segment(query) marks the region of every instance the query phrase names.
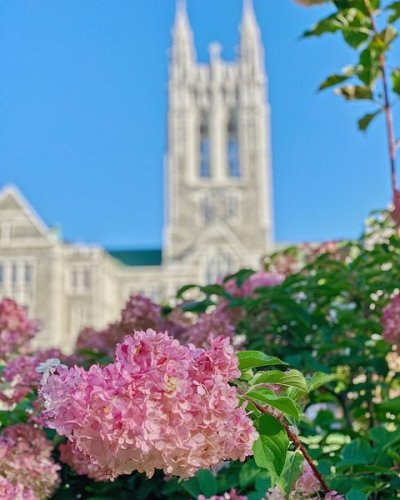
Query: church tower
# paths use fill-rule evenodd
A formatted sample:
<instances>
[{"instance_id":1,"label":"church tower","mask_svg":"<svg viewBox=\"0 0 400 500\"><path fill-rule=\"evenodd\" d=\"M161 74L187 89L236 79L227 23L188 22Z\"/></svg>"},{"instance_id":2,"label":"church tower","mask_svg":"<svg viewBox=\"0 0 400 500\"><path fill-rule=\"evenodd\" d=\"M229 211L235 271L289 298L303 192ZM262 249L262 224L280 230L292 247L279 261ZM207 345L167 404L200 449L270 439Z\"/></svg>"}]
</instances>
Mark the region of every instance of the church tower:
<instances>
[{"instance_id":1,"label":"church tower","mask_svg":"<svg viewBox=\"0 0 400 500\"><path fill-rule=\"evenodd\" d=\"M261 258L272 246L272 199L270 145L270 111L267 102L267 82L264 66L264 53L259 29L251 0L244 0L243 12L240 30L240 44L237 58L232 64L221 60L221 47L216 42L210 45L210 61L208 65L198 63L185 2L181 0L178 4L171 52L169 90L167 172L167 219L164 254L164 264L184 266L188 259L197 267L199 281L210 282L223 275L243 267L257 267Z\"/></svg>"}]
</instances>

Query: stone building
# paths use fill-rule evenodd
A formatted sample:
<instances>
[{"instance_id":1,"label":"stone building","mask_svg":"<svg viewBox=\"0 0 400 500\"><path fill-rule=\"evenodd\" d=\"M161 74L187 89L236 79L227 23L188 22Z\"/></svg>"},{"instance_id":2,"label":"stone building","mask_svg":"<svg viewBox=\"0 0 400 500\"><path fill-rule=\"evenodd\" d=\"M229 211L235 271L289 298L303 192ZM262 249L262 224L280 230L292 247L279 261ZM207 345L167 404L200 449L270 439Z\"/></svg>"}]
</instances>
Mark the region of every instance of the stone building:
<instances>
[{"instance_id":1,"label":"stone building","mask_svg":"<svg viewBox=\"0 0 400 500\"><path fill-rule=\"evenodd\" d=\"M32 315L41 319L44 327L40 341L42 345L56 345L70 350L80 328L86 325L100 327L116 318L122 305L131 292L140 292L159 299L173 296L178 287L189 282L207 283L242 267L258 267L260 257L273 246L269 111L263 47L252 4L245 0L240 31L240 40L237 60L228 63L221 59L221 47L215 43L210 46L210 64L197 63L195 46L185 4L178 3L172 43L169 83L168 142L165 177L167 208L163 250L134 250L108 251L100 247L66 243L42 221L17 188L10 186L0 191L0 296L12 297L29 308Z\"/></svg>"}]
</instances>

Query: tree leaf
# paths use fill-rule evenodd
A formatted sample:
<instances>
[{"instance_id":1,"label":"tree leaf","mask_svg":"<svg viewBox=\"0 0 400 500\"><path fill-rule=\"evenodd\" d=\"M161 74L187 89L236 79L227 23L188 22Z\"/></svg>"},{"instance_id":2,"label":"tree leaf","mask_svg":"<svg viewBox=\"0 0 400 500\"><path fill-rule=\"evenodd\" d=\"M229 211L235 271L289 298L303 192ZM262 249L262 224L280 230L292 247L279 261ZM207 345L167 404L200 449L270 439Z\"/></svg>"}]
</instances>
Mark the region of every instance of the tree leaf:
<instances>
[{"instance_id":1,"label":"tree leaf","mask_svg":"<svg viewBox=\"0 0 400 500\"><path fill-rule=\"evenodd\" d=\"M318 89L320 91L324 90L333 86L335 86L349 79L350 75L349 76L338 74L335 74L328 76L321 84Z\"/></svg>"},{"instance_id":2,"label":"tree leaf","mask_svg":"<svg viewBox=\"0 0 400 500\"><path fill-rule=\"evenodd\" d=\"M296 452L288 452L283 470L282 469L281 477L279 483L282 488L287 495L291 493L294 488L295 484L301 475L304 458L300 453Z\"/></svg>"},{"instance_id":3,"label":"tree leaf","mask_svg":"<svg viewBox=\"0 0 400 500\"><path fill-rule=\"evenodd\" d=\"M273 417L269 415L262 415L258 420L257 425L260 435L259 439L255 443L253 447L254 458L258 467L266 468L271 474L274 483L282 473L285 463L289 445L289 440L283 426Z\"/></svg>"},{"instance_id":4,"label":"tree leaf","mask_svg":"<svg viewBox=\"0 0 400 500\"><path fill-rule=\"evenodd\" d=\"M367 500L368 496L368 495L359 490L352 489L348 492L347 492L345 496L345 500Z\"/></svg>"},{"instance_id":5,"label":"tree leaf","mask_svg":"<svg viewBox=\"0 0 400 500\"><path fill-rule=\"evenodd\" d=\"M309 392L311 392L331 382L339 379L339 376L336 374L328 374L320 372L318 372L313 375L311 379L307 381L308 389Z\"/></svg>"},{"instance_id":6,"label":"tree leaf","mask_svg":"<svg viewBox=\"0 0 400 500\"><path fill-rule=\"evenodd\" d=\"M374 457L374 452L367 440L359 438L357 438L345 446L342 451L342 455L343 459L337 464L337 468L338 467L357 465L364 465L368 464L372 462Z\"/></svg>"},{"instance_id":7,"label":"tree leaf","mask_svg":"<svg viewBox=\"0 0 400 500\"><path fill-rule=\"evenodd\" d=\"M208 470L201 470L197 473L197 477L201 491L206 497L210 497L214 495L218 492L218 484L216 479L214 475Z\"/></svg>"},{"instance_id":8,"label":"tree leaf","mask_svg":"<svg viewBox=\"0 0 400 500\"><path fill-rule=\"evenodd\" d=\"M358 120L358 126L359 130L364 131L366 131L372 122L382 111L381 109L378 110L372 113L368 113Z\"/></svg>"},{"instance_id":9,"label":"tree leaf","mask_svg":"<svg viewBox=\"0 0 400 500\"><path fill-rule=\"evenodd\" d=\"M244 351L238 353L239 365L239 370L246 370L250 368L254 368L264 366L287 365L277 357L268 356L260 351Z\"/></svg>"},{"instance_id":10,"label":"tree leaf","mask_svg":"<svg viewBox=\"0 0 400 500\"><path fill-rule=\"evenodd\" d=\"M284 396L280 396L276 395L273 391L265 388L254 388L253 390L248 392L246 395L249 399L276 409L283 413L285 416L292 417L296 419L299 419L301 415L301 410L298 404L294 401L288 397Z\"/></svg>"},{"instance_id":11,"label":"tree leaf","mask_svg":"<svg viewBox=\"0 0 400 500\"><path fill-rule=\"evenodd\" d=\"M366 86L352 85L347 85L336 89L335 91L338 95L342 95L346 100L373 100L373 94L370 88Z\"/></svg>"},{"instance_id":12,"label":"tree leaf","mask_svg":"<svg viewBox=\"0 0 400 500\"><path fill-rule=\"evenodd\" d=\"M395 68L397 69L393 70L391 74L392 84L393 91L397 94L400 95L400 68Z\"/></svg>"},{"instance_id":13,"label":"tree leaf","mask_svg":"<svg viewBox=\"0 0 400 500\"><path fill-rule=\"evenodd\" d=\"M388 10L392 11L392 13L389 18L389 22L393 23L393 22L397 21L400 17L400 1L396 1L386 7L386 10Z\"/></svg>"},{"instance_id":14,"label":"tree leaf","mask_svg":"<svg viewBox=\"0 0 400 500\"><path fill-rule=\"evenodd\" d=\"M300 371L294 370L289 370L288 372L284 372L277 370L272 370L270 371L260 372L255 375L249 385L264 384L275 384L290 387L294 387L306 393L308 392L307 384L304 377Z\"/></svg>"}]
</instances>

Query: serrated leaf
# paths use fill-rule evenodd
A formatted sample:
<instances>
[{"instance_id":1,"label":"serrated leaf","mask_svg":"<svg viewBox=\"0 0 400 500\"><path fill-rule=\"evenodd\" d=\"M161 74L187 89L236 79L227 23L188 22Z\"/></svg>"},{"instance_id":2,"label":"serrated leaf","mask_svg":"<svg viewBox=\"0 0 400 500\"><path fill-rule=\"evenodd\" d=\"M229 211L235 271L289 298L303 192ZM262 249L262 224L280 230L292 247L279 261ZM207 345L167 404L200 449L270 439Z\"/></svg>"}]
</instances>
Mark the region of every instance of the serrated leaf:
<instances>
[{"instance_id":1,"label":"serrated leaf","mask_svg":"<svg viewBox=\"0 0 400 500\"><path fill-rule=\"evenodd\" d=\"M283 470L282 471L279 483L282 488L287 495L291 493L294 488L295 484L301 475L304 461L303 457L300 453L296 452L288 452Z\"/></svg>"},{"instance_id":2,"label":"serrated leaf","mask_svg":"<svg viewBox=\"0 0 400 500\"><path fill-rule=\"evenodd\" d=\"M288 387L294 387L306 393L308 392L308 389L306 381L302 373L296 370L290 370L286 372L275 370L260 372L255 375L251 381L249 385L264 384L273 384L280 385Z\"/></svg>"},{"instance_id":3,"label":"serrated leaf","mask_svg":"<svg viewBox=\"0 0 400 500\"><path fill-rule=\"evenodd\" d=\"M266 355L260 351L243 351L238 353L239 367L240 370L246 370L250 368L253 368L265 366L269 366L286 365L283 361L276 357Z\"/></svg>"}]
</instances>

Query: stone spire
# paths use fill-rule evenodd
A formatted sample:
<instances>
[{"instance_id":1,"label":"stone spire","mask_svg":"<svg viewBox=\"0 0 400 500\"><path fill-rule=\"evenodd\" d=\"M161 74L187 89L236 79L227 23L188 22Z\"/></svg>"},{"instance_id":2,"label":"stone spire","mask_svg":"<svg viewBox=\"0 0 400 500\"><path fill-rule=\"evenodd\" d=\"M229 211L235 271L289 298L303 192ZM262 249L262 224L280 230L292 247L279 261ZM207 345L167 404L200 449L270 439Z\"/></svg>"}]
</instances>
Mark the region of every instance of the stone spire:
<instances>
[{"instance_id":1,"label":"stone spire","mask_svg":"<svg viewBox=\"0 0 400 500\"><path fill-rule=\"evenodd\" d=\"M244 0L242 22L240 30L241 37L240 50L240 61L243 72L247 74L247 76L258 77L263 76L264 72L263 65L264 53L259 28L254 11L253 3L252 0Z\"/></svg>"},{"instance_id":2,"label":"stone spire","mask_svg":"<svg viewBox=\"0 0 400 500\"><path fill-rule=\"evenodd\" d=\"M173 35L172 58L172 67L181 68L182 70L187 69L195 62L195 50L193 40L193 36L187 13L186 0L178 0L177 5L175 22L172 35Z\"/></svg>"}]
</instances>

